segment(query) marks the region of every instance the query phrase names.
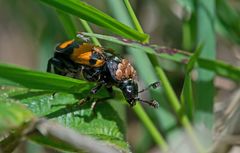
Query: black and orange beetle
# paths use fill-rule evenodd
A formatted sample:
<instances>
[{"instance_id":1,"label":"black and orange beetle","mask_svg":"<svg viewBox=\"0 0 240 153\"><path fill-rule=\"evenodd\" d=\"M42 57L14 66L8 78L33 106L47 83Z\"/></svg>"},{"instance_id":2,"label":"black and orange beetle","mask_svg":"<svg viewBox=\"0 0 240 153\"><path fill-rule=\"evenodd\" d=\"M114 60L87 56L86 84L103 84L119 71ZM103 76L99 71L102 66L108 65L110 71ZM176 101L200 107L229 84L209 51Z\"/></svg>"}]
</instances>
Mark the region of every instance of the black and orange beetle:
<instances>
[{"instance_id":1,"label":"black and orange beetle","mask_svg":"<svg viewBox=\"0 0 240 153\"><path fill-rule=\"evenodd\" d=\"M49 59L47 68L47 72L52 72L52 67L54 73L61 75L77 78L81 75L87 80L92 82L96 82L97 84L92 90L91 88L90 94L94 94L103 86L105 86L109 92L112 92L112 86L115 86L121 90L127 102L132 106L136 105L136 101L140 101L148 104L156 108L158 107L158 103L154 100L149 101L140 99L137 95L140 93L151 87L155 88L159 86L159 82L152 83L145 89L138 91L138 85L135 79L136 75L136 71L128 60L117 56L112 53L108 52L108 49L94 45L86 41L83 42L78 39L74 40L70 40L59 44L56 48L53 57ZM76 38L82 38L83 36L79 34Z\"/></svg>"}]
</instances>

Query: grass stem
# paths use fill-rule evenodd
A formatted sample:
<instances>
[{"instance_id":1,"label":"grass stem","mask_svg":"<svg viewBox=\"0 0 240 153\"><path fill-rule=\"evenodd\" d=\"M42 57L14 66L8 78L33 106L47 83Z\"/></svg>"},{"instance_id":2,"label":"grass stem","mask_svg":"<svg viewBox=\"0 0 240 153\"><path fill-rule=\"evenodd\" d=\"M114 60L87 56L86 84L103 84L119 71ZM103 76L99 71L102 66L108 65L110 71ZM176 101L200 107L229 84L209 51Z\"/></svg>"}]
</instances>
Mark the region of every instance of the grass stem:
<instances>
[{"instance_id":1,"label":"grass stem","mask_svg":"<svg viewBox=\"0 0 240 153\"><path fill-rule=\"evenodd\" d=\"M93 32L90 26L87 22L88 21L86 21L82 19L80 19L80 21L85 31L87 31L89 33L93 33ZM91 37L92 42L96 45L98 46L102 46L101 45L97 38L93 37Z\"/></svg>"},{"instance_id":2,"label":"grass stem","mask_svg":"<svg viewBox=\"0 0 240 153\"><path fill-rule=\"evenodd\" d=\"M162 82L163 86L165 90L170 103L171 103L171 105L177 115L178 116L181 123L189 135L191 139L192 139L195 146L199 153L203 153L204 152L202 147L197 138L194 132L189 120L185 114L183 112L179 101L166 76L164 72L160 66L159 67L158 61L156 57L152 55L148 55L152 63L155 67L155 69L159 78ZM130 16L136 28L139 32L144 33L141 26L140 25L129 2L129 0L124 0L124 2L128 10Z\"/></svg>"},{"instance_id":3,"label":"grass stem","mask_svg":"<svg viewBox=\"0 0 240 153\"><path fill-rule=\"evenodd\" d=\"M167 143L157 129L144 110L141 105L138 104L134 109L136 113L142 121L154 139L155 141L164 152L165 150L165 152L169 150L169 147ZM132 20L134 25L138 32L144 33L142 28L133 10L129 1L128 0L124 0L124 3Z\"/></svg>"}]
</instances>

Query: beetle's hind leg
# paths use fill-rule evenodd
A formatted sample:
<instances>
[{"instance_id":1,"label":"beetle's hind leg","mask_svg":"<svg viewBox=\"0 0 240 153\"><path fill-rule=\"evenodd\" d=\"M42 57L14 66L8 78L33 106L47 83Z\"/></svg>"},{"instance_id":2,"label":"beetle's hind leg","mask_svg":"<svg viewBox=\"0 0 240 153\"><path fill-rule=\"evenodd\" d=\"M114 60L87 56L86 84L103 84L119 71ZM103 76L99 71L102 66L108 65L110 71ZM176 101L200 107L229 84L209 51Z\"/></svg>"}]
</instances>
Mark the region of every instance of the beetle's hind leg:
<instances>
[{"instance_id":1,"label":"beetle's hind leg","mask_svg":"<svg viewBox=\"0 0 240 153\"><path fill-rule=\"evenodd\" d=\"M54 73L57 73L57 69L56 68L55 69L56 65L60 65L56 63L58 63L57 59L53 57L49 59L47 65L47 70L46 71L50 73L52 73L52 67L54 71ZM53 92L51 95L52 98L54 98L56 94L56 92ZM60 73L59 71L58 73Z\"/></svg>"},{"instance_id":2,"label":"beetle's hind leg","mask_svg":"<svg viewBox=\"0 0 240 153\"><path fill-rule=\"evenodd\" d=\"M52 64L52 59L54 58L50 58L48 61L47 68L47 72L51 72L53 63Z\"/></svg>"},{"instance_id":3,"label":"beetle's hind leg","mask_svg":"<svg viewBox=\"0 0 240 153\"><path fill-rule=\"evenodd\" d=\"M66 76L70 74L78 75L76 74L78 73L72 73L70 72L70 68L74 69L74 66L69 63L66 61L62 60L58 58L53 57L48 60L47 68L47 72L52 73L58 74L59 75ZM53 97L51 98L54 98L57 92L54 91L51 96ZM78 68L80 72L81 67L78 67ZM77 76L72 76L75 78L77 78Z\"/></svg>"},{"instance_id":4,"label":"beetle's hind leg","mask_svg":"<svg viewBox=\"0 0 240 153\"><path fill-rule=\"evenodd\" d=\"M53 67L54 72L53 70L53 72L56 74L62 75L66 75L67 74L65 70L65 66L63 62L62 61L58 59L53 57L54 58L51 58L48 60L47 71L48 72L52 73L52 65Z\"/></svg>"}]
</instances>

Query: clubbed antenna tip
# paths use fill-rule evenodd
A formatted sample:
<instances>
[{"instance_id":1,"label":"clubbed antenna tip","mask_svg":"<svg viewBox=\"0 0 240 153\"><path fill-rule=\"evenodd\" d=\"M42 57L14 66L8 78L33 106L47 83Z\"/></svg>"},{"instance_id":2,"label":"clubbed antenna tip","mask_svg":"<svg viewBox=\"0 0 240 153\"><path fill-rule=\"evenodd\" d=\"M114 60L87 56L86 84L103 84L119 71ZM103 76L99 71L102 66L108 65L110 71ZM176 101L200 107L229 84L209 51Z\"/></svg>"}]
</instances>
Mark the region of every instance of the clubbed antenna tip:
<instances>
[{"instance_id":1,"label":"clubbed antenna tip","mask_svg":"<svg viewBox=\"0 0 240 153\"><path fill-rule=\"evenodd\" d=\"M156 100L152 100L151 106L155 108L159 108L159 104Z\"/></svg>"},{"instance_id":2,"label":"clubbed antenna tip","mask_svg":"<svg viewBox=\"0 0 240 153\"><path fill-rule=\"evenodd\" d=\"M160 82L158 81L151 84L151 86L155 89L159 87L160 87Z\"/></svg>"},{"instance_id":3,"label":"clubbed antenna tip","mask_svg":"<svg viewBox=\"0 0 240 153\"><path fill-rule=\"evenodd\" d=\"M159 86L160 88L160 84L161 85L159 81L155 82L151 84L147 87L146 88L139 91L138 93L141 93L145 91L150 89L152 87L154 89L158 88Z\"/></svg>"}]
</instances>

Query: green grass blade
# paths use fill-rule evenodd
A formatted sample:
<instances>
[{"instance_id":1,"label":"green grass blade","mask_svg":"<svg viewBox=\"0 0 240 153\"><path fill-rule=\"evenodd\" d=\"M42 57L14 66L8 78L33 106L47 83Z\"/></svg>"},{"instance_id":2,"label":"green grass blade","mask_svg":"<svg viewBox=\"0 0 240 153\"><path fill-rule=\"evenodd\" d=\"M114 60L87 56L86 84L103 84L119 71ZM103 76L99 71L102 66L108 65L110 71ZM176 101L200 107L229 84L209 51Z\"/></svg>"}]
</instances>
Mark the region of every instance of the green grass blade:
<instances>
[{"instance_id":1,"label":"green grass blade","mask_svg":"<svg viewBox=\"0 0 240 153\"><path fill-rule=\"evenodd\" d=\"M188 74L191 72L198 60L202 50L203 46L199 46L201 47L198 47L194 53L190 58L188 64L186 66L186 70Z\"/></svg>"},{"instance_id":2,"label":"green grass blade","mask_svg":"<svg viewBox=\"0 0 240 153\"><path fill-rule=\"evenodd\" d=\"M77 31L77 29L76 29L71 17L72 16L70 16L66 13L62 11L57 9L58 16L61 22L62 23L65 30L66 34L68 37L68 39L72 39L75 38Z\"/></svg>"},{"instance_id":3,"label":"green grass blade","mask_svg":"<svg viewBox=\"0 0 240 153\"><path fill-rule=\"evenodd\" d=\"M71 17L71 16L66 13L62 11L57 9L58 16L60 20L63 25L65 31L69 39L74 39L76 36L78 32L78 31ZM93 30L92 32L91 28L85 20L81 19L80 20L80 21L85 31L90 32L88 33L93 33ZM92 42L96 45L101 46L101 45L97 39L98 38L92 37L91 38Z\"/></svg>"},{"instance_id":4,"label":"green grass blade","mask_svg":"<svg viewBox=\"0 0 240 153\"><path fill-rule=\"evenodd\" d=\"M91 85L90 87L90 83L82 80L78 80L54 74L41 72L34 71L21 68L14 66L0 64L0 78L2 78L12 82L12 85L19 86L21 86L34 89L39 89L55 91L60 91L75 92L79 92L84 91L90 89ZM5 82L0 81L3 84L0 84L1 85L7 85L3 83Z\"/></svg>"},{"instance_id":5,"label":"green grass blade","mask_svg":"<svg viewBox=\"0 0 240 153\"><path fill-rule=\"evenodd\" d=\"M129 16L131 16L131 18L135 27L135 29L141 33L145 33L144 32L135 14L133 10L129 1L130 0L124 0L124 3L129 13Z\"/></svg>"},{"instance_id":6,"label":"green grass blade","mask_svg":"<svg viewBox=\"0 0 240 153\"><path fill-rule=\"evenodd\" d=\"M222 34L226 36L230 39L240 44L240 12L234 9L234 7L231 7L230 2L225 0L217 0L216 3L216 11L219 23L218 21L218 24L219 26L217 30Z\"/></svg>"},{"instance_id":7,"label":"green grass blade","mask_svg":"<svg viewBox=\"0 0 240 153\"><path fill-rule=\"evenodd\" d=\"M80 21L82 25L85 30L86 31L90 33L94 33L93 32L90 26L87 22L87 21L80 19ZM97 38L95 37L91 37L91 39L93 43L94 44L98 46L102 46L101 45Z\"/></svg>"},{"instance_id":8,"label":"green grass blade","mask_svg":"<svg viewBox=\"0 0 240 153\"><path fill-rule=\"evenodd\" d=\"M214 28L215 14L215 1L211 1L199 0L197 2L197 43L199 44L203 44L203 48L200 57L202 58L215 60L216 52L215 32ZM213 124L213 116L214 92L214 86L213 84L214 72L208 71L202 68L198 69L198 77L196 83L196 122L199 122L205 124L210 130Z\"/></svg>"},{"instance_id":9,"label":"green grass blade","mask_svg":"<svg viewBox=\"0 0 240 153\"><path fill-rule=\"evenodd\" d=\"M232 65L226 63L222 61L206 59L204 58L200 58L199 57L198 62L199 67L203 68L207 70L212 71L219 75L227 78L232 79L238 82L240 82L240 67L236 67Z\"/></svg>"},{"instance_id":10,"label":"green grass blade","mask_svg":"<svg viewBox=\"0 0 240 153\"><path fill-rule=\"evenodd\" d=\"M164 72L160 67L157 67L155 68L164 88L164 89L166 92L167 97L169 100L170 105L171 103L172 108L176 114L179 120L179 121L182 125L188 134L191 139L196 150L200 153L204 153L205 151L201 144L199 142L198 138L197 138L192 126L187 116L183 111L184 111L181 105L180 104L178 99L169 81Z\"/></svg>"},{"instance_id":11,"label":"green grass blade","mask_svg":"<svg viewBox=\"0 0 240 153\"><path fill-rule=\"evenodd\" d=\"M191 76L188 74L186 74L184 80L184 82L182 92L180 98L181 96L181 104L184 110L184 111L188 117L191 121L193 120L194 116L195 107L193 97L193 92Z\"/></svg>"},{"instance_id":12,"label":"green grass blade","mask_svg":"<svg viewBox=\"0 0 240 153\"><path fill-rule=\"evenodd\" d=\"M138 104L134 107L134 109L136 113L139 117L140 119L144 124L152 135L157 143L158 143L163 151L168 151L169 148L168 145L161 134L159 134L159 132L154 125L147 114L145 112L143 108Z\"/></svg>"},{"instance_id":13,"label":"green grass blade","mask_svg":"<svg viewBox=\"0 0 240 153\"><path fill-rule=\"evenodd\" d=\"M190 56L191 54L184 52L180 52L172 54L168 53L159 53L150 46L144 45L140 43L130 40L122 39L111 36L101 35L99 34L83 33L86 36L92 37L96 37L96 38L108 41L122 45L132 47L137 49L140 51L144 51L151 54L159 56L159 57L184 64L187 63L184 61L189 61ZM199 67L200 67L209 71L214 71L217 75L232 79L238 82L240 81L240 68L238 67L233 66L222 61L208 59L199 57L197 62L198 62ZM157 46L155 45L156 48L162 48L164 51L164 47L166 50L166 47ZM168 48L168 50L174 50L169 48Z\"/></svg>"},{"instance_id":14,"label":"green grass blade","mask_svg":"<svg viewBox=\"0 0 240 153\"><path fill-rule=\"evenodd\" d=\"M158 56L162 58L168 59L177 62L182 62L189 59L188 58L188 57L179 53L180 54L174 53L176 50L165 47L163 47L155 45L147 45L137 42L136 41L123 38L121 38L110 36L105 35L88 33L83 32L81 33L85 36L92 37L96 37L96 38L112 42L118 44L134 48L139 49L135 52L142 51L142 50L145 51L147 53L153 54ZM165 52L166 53L161 53L161 52Z\"/></svg>"},{"instance_id":15,"label":"green grass blade","mask_svg":"<svg viewBox=\"0 0 240 153\"><path fill-rule=\"evenodd\" d=\"M186 70L184 82L182 92L180 97L181 99L181 103L184 110L184 111L187 115L190 120L193 120L194 113L195 107L194 109L195 105L193 95L193 90L192 86L191 73L192 70L196 64L202 49L202 47L199 47L195 52L190 58L190 59L187 65L186 66Z\"/></svg>"},{"instance_id":16,"label":"green grass blade","mask_svg":"<svg viewBox=\"0 0 240 153\"><path fill-rule=\"evenodd\" d=\"M148 41L148 36L147 34L143 34L129 27L114 19L108 15L93 7L83 2L76 0L67 0L41 0L41 1L54 7L61 10L76 16L80 18L93 23L111 31L124 37L131 38L144 42Z\"/></svg>"}]
</instances>

